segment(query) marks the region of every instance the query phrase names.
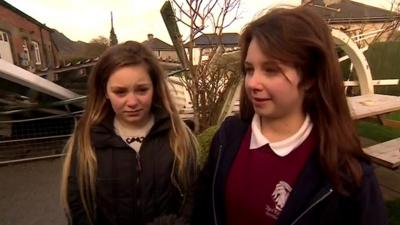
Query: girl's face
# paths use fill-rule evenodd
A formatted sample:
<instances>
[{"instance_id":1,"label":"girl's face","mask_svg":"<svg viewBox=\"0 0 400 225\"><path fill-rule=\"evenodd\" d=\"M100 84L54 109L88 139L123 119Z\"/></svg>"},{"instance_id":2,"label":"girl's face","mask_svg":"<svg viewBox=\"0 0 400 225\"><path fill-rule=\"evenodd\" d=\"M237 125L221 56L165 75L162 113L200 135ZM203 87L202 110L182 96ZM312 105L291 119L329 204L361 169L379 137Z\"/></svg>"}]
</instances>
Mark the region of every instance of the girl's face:
<instances>
[{"instance_id":1,"label":"girl's face","mask_svg":"<svg viewBox=\"0 0 400 225\"><path fill-rule=\"evenodd\" d=\"M145 66L141 65L136 65L134 66L129 66L121 68L112 73L107 81L106 90L106 96L110 101L116 117L120 123L129 126L141 126L147 123L150 118L150 113L153 95L153 84Z\"/></svg>"},{"instance_id":2,"label":"girl's face","mask_svg":"<svg viewBox=\"0 0 400 225\"><path fill-rule=\"evenodd\" d=\"M284 64L272 58L268 58L261 50L255 38L250 43L245 61L245 83L244 83L247 96L252 103L255 111L261 118L271 120L288 118L294 116L302 115L302 105L304 97L304 91L298 87L301 79L296 69L292 66Z\"/></svg>"}]
</instances>

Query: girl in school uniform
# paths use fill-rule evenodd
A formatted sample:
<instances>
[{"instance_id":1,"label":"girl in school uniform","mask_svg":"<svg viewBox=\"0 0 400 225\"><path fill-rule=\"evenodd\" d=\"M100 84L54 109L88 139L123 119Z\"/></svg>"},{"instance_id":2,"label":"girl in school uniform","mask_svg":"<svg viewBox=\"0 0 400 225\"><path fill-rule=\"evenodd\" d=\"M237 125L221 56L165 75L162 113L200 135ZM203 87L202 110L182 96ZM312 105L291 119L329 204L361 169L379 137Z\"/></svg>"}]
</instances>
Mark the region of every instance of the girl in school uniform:
<instances>
[{"instance_id":1,"label":"girl in school uniform","mask_svg":"<svg viewBox=\"0 0 400 225\"><path fill-rule=\"evenodd\" d=\"M349 110L344 93L344 87L333 40L329 28L324 20L307 7L302 6L295 8L280 8L274 9L250 23L245 27L241 36L241 63L244 79L244 84L240 101L240 116L228 118L221 126L212 141L208 160L200 176L196 193L193 224L232 225L362 225L387 225L387 218L380 190L371 164L362 150Z\"/></svg>"}]
</instances>

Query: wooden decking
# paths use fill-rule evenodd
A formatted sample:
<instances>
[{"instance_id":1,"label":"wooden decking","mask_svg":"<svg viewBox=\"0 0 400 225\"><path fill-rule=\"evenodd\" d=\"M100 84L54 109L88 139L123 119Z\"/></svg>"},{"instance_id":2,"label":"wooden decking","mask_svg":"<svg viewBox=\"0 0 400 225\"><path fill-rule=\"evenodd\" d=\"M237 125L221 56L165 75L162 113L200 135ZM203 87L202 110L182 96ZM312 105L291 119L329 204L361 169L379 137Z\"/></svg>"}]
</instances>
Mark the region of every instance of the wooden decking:
<instances>
[{"instance_id":1,"label":"wooden decking","mask_svg":"<svg viewBox=\"0 0 400 225\"><path fill-rule=\"evenodd\" d=\"M377 178L385 201L392 201L390 200L400 199L400 168L392 169L376 164L374 164L375 172ZM376 142L369 139L366 139L361 137L361 142L365 148L369 146L375 145L377 144Z\"/></svg>"},{"instance_id":2,"label":"wooden decking","mask_svg":"<svg viewBox=\"0 0 400 225\"><path fill-rule=\"evenodd\" d=\"M392 140L374 145L366 148L364 148L364 152L371 156L372 160L377 163L391 169L394 169L400 166L400 138L397 138Z\"/></svg>"},{"instance_id":3,"label":"wooden decking","mask_svg":"<svg viewBox=\"0 0 400 225\"><path fill-rule=\"evenodd\" d=\"M385 201L389 201L397 199L400 199L400 169L398 168L394 170L392 170L388 168L377 165L375 165L375 173L376 175Z\"/></svg>"}]
</instances>

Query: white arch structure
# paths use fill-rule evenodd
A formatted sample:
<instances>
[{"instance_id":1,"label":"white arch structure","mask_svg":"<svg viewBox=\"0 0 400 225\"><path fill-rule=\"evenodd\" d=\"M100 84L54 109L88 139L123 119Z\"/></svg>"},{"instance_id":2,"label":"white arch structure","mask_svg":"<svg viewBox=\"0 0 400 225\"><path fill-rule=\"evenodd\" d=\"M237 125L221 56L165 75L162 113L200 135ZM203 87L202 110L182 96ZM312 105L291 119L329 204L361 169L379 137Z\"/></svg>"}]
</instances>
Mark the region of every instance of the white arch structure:
<instances>
[{"instance_id":1,"label":"white arch structure","mask_svg":"<svg viewBox=\"0 0 400 225\"><path fill-rule=\"evenodd\" d=\"M338 46L344 50L351 60L354 66L358 79L360 87L361 95L374 94L374 89L373 85L371 72L366 58L363 53L358 47L351 39L349 36L337 29L332 29L331 33L333 37L335 42Z\"/></svg>"}]
</instances>

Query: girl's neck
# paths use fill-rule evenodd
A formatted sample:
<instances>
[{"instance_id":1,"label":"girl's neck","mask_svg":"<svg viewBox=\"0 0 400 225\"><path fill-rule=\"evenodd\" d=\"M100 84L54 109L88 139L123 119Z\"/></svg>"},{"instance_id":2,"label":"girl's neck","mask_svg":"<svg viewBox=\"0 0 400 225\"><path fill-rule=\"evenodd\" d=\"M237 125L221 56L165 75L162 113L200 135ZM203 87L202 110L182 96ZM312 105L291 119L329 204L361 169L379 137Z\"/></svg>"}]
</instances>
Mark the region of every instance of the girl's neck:
<instances>
[{"instance_id":1,"label":"girl's neck","mask_svg":"<svg viewBox=\"0 0 400 225\"><path fill-rule=\"evenodd\" d=\"M147 126L151 119L153 119L153 115L151 114L150 114L142 120L138 122L132 123L128 123L117 118L116 119L121 126L125 129L130 130L136 130L145 128Z\"/></svg>"},{"instance_id":2,"label":"girl's neck","mask_svg":"<svg viewBox=\"0 0 400 225\"><path fill-rule=\"evenodd\" d=\"M272 142L276 142L284 140L296 133L300 129L304 122L306 117L305 113L298 113L290 115L280 118L272 118L260 117L261 125L261 132L268 140Z\"/></svg>"}]
</instances>

